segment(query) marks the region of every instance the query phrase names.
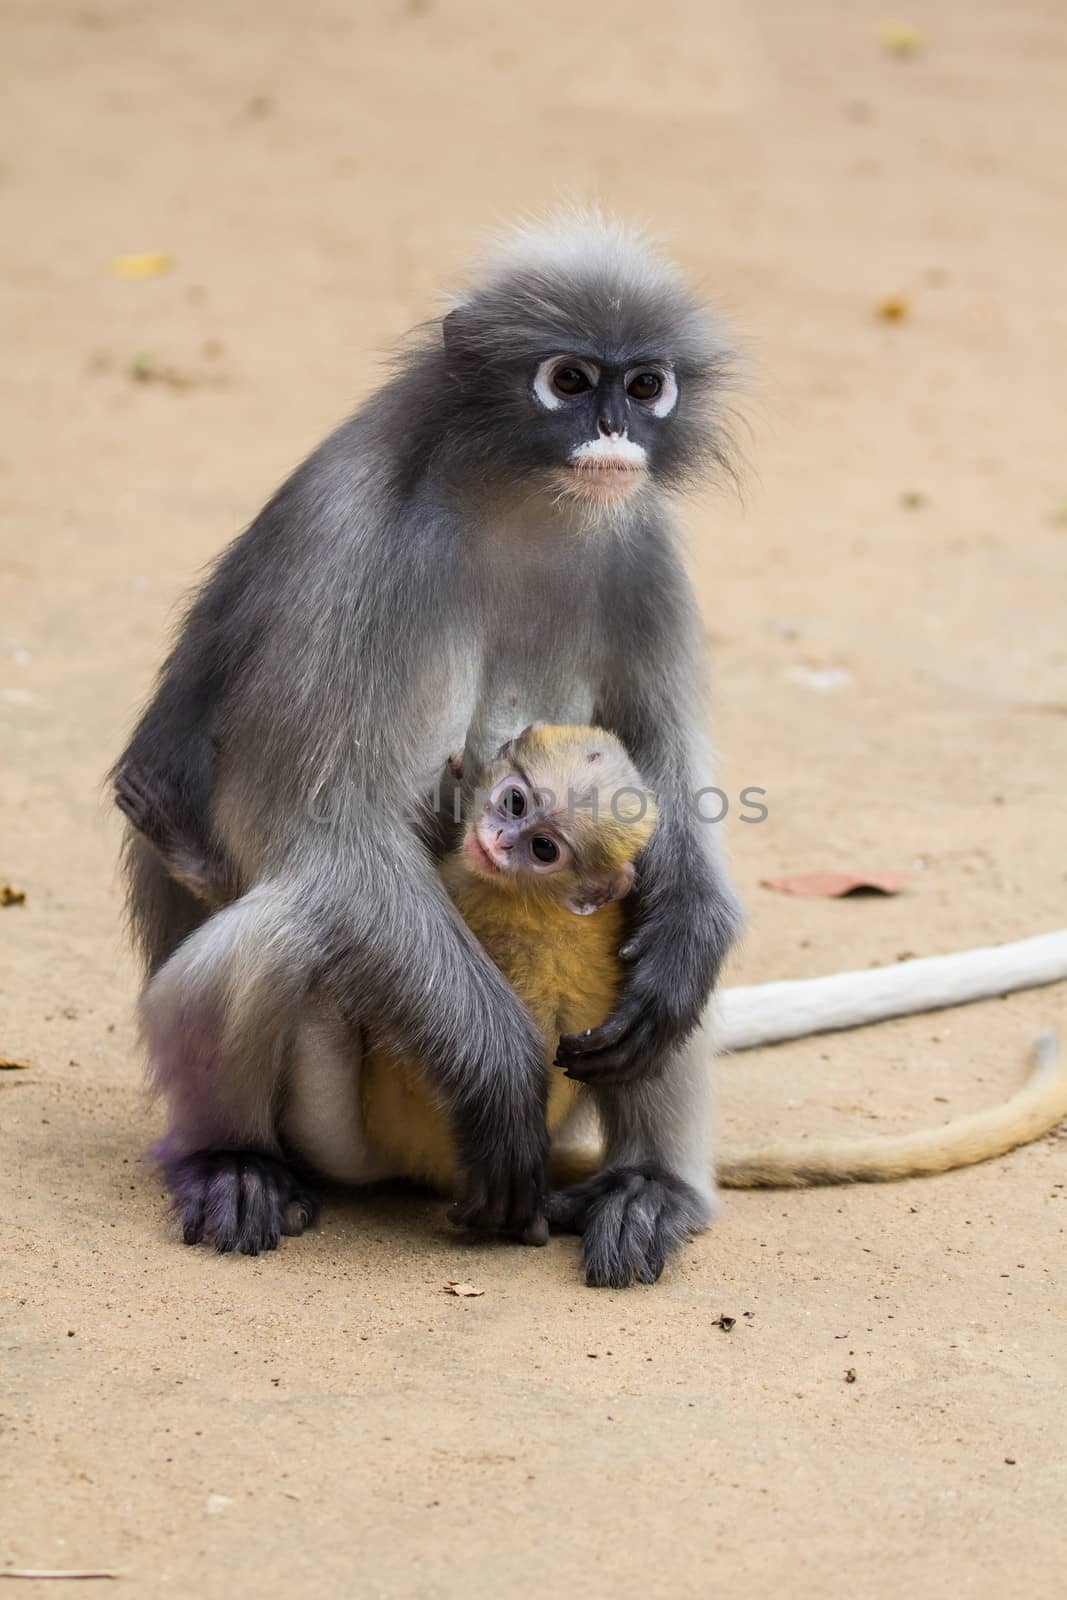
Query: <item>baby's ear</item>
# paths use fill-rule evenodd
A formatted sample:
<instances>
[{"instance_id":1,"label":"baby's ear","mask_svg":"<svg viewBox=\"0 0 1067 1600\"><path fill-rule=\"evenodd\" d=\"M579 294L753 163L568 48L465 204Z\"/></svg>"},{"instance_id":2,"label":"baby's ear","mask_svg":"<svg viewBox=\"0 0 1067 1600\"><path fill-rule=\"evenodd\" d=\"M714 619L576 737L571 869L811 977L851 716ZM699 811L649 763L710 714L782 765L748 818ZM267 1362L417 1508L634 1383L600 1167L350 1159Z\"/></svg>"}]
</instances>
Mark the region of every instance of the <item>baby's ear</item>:
<instances>
[{"instance_id":1,"label":"baby's ear","mask_svg":"<svg viewBox=\"0 0 1067 1600\"><path fill-rule=\"evenodd\" d=\"M545 722L541 720L529 724L518 733L504 741L495 754L494 760L507 760L511 758L515 745L520 744L531 734L546 726Z\"/></svg>"},{"instance_id":2,"label":"baby's ear","mask_svg":"<svg viewBox=\"0 0 1067 1600\"><path fill-rule=\"evenodd\" d=\"M635 869L631 863L626 863L604 878L583 882L573 896L567 898L566 905L577 915L590 915L607 904L625 897L631 890L635 877Z\"/></svg>"},{"instance_id":3,"label":"baby's ear","mask_svg":"<svg viewBox=\"0 0 1067 1600\"><path fill-rule=\"evenodd\" d=\"M464 765L464 751L461 747L447 757L447 767L453 778L458 781L462 780Z\"/></svg>"}]
</instances>

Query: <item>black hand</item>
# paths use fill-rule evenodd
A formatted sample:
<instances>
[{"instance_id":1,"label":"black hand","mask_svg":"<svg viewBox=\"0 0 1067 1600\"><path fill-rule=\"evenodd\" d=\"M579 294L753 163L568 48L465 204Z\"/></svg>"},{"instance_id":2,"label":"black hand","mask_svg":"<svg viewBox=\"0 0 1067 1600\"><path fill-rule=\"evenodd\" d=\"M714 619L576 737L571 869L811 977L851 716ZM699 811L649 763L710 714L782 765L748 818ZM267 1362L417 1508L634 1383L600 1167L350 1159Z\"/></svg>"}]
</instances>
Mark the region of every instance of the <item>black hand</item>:
<instances>
[{"instance_id":1,"label":"black hand","mask_svg":"<svg viewBox=\"0 0 1067 1600\"><path fill-rule=\"evenodd\" d=\"M561 1038L555 1061L569 1078L592 1084L624 1084L659 1075L668 1051L682 1042L699 1024L721 964L737 930L738 912L730 896L689 895L681 915L672 916L666 907L643 919L620 953L627 975L622 996L612 1016L597 1029Z\"/></svg>"},{"instance_id":2,"label":"black hand","mask_svg":"<svg viewBox=\"0 0 1067 1600\"><path fill-rule=\"evenodd\" d=\"M466 1157L466 1190L449 1215L455 1224L478 1232L500 1234L518 1239L525 1244L541 1245L547 1242L548 1230L546 1211L548 1138L542 1109L524 1126L520 1125Z\"/></svg>"}]
</instances>

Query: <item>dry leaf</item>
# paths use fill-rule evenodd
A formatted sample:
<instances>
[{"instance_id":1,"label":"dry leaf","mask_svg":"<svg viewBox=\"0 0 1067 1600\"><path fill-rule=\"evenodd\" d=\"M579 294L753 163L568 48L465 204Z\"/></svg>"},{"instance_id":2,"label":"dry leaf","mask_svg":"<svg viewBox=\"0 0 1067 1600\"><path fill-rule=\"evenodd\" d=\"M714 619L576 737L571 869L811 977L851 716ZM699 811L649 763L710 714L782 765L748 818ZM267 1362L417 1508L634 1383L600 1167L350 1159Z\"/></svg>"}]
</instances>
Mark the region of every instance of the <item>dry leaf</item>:
<instances>
[{"instance_id":1,"label":"dry leaf","mask_svg":"<svg viewBox=\"0 0 1067 1600\"><path fill-rule=\"evenodd\" d=\"M0 1054L0 1071L19 1070L29 1070L29 1064Z\"/></svg>"},{"instance_id":2,"label":"dry leaf","mask_svg":"<svg viewBox=\"0 0 1067 1600\"><path fill-rule=\"evenodd\" d=\"M890 896L901 891L907 884L907 874L888 872L864 873L825 872L827 873L793 874L760 879L761 885L793 896L819 898L838 898L858 892L872 892Z\"/></svg>"},{"instance_id":3,"label":"dry leaf","mask_svg":"<svg viewBox=\"0 0 1067 1600\"><path fill-rule=\"evenodd\" d=\"M9 884L2 884L0 888L0 907L6 907L24 904L27 897L26 891Z\"/></svg>"},{"instance_id":4,"label":"dry leaf","mask_svg":"<svg viewBox=\"0 0 1067 1600\"><path fill-rule=\"evenodd\" d=\"M445 1292L458 1297L478 1297L484 1295L485 1291L474 1286L470 1283L456 1280L449 1280L445 1286Z\"/></svg>"},{"instance_id":5,"label":"dry leaf","mask_svg":"<svg viewBox=\"0 0 1067 1600\"><path fill-rule=\"evenodd\" d=\"M160 384L175 389L184 389L189 387L192 380L173 367L159 363L150 354L140 353L130 362L129 375L135 382L146 384Z\"/></svg>"},{"instance_id":6,"label":"dry leaf","mask_svg":"<svg viewBox=\"0 0 1067 1600\"><path fill-rule=\"evenodd\" d=\"M129 279L141 279L161 275L172 270L174 263L173 256L163 253L148 252L144 253L124 255L113 258L112 271L118 276Z\"/></svg>"},{"instance_id":7,"label":"dry leaf","mask_svg":"<svg viewBox=\"0 0 1067 1600\"><path fill-rule=\"evenodd\" d=\"M915 25L899 22L886 22L879 29L879 39L886 50L899 58L911 58L921 53L926 43L925 35Z\"/></svg>"},{"instance_id":8,"label":"dry leaf","mask_svg":"<svg viewBox=\"0 0 1067 1600\"><path fill-rule=\"evenodd\" d=\"M876 315L886 321L903 321L910 315L910 304L907 298L901 295L895 295L884 298L876 307Z\"/></svg>"},{"instance_id":9,"label":"dry leaf","mask_svg":"<svg viewBox=\"0 0 1067 1600\"><path fill-rule=\"evenodd\" d=\"M191 370L185 371L159 361L149 353L142 352L133 358L127 370L130 378L138 384L162 386L177 391L203 387L220 388L225 387L227 379L221 373Z\"/></svg>"}]
</instances>

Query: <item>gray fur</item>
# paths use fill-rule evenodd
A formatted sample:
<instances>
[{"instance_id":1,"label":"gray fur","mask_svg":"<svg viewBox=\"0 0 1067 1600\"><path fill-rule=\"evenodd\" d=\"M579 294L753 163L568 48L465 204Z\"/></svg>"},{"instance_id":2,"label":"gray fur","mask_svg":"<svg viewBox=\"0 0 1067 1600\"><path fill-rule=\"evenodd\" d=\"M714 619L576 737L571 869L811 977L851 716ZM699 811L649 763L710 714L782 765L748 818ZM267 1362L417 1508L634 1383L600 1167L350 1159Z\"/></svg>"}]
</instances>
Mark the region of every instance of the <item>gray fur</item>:
<instances>
[{"instance_id":1,"label":"gray fur","mask_svg":"<svg viewBox=\"0 0 1067 1600\"><path fill-rule=\"evenodd\" d=\"M214 864L232 902L214 916L192 873L180 884L135 834L128 850L131 917L150 972L142 1008L154 1079L171 1111L163 1162L187 1217L223 1214L219 1183L261 1195L261 1168L242 1173L241 1162L281 1157L288 1067L310 998L335 1007L353 1041L386 1037L421 1059L452 1120L469 1181L460 1213L471 1226L536 1235L545 1216L545 1074L537 1035L516 997L455 913L439 884L413 802L459 744L480 760L531 720L595 721L619 733L660 801L661 823L641 865L625 999L605 1029L560 1043L564 1067L629 1109L608 1141L670 1176L674 1168L656 1128L739 917L710 827L695 821L690 795L711 780L701 736L703 663L699 627L664 493L726 457L717 399L730 352L672 268L613 226L594 225L584 254L571 235L527 235L444 320L423 331L387 384L300 467L222 559L198 596L116 774L148 788L190 853ZM598 429L599 394L547 414L530 393L536 363L558 351L598 361L648 455L648 472L626 502L595 503L559 488L570 452ZM673 415L652 422L618 390L627 366L652 359L670 363L681 393ZM204 1194L189 1193L191 1156L202 1164Z\"/></svg>"}]
</instances>

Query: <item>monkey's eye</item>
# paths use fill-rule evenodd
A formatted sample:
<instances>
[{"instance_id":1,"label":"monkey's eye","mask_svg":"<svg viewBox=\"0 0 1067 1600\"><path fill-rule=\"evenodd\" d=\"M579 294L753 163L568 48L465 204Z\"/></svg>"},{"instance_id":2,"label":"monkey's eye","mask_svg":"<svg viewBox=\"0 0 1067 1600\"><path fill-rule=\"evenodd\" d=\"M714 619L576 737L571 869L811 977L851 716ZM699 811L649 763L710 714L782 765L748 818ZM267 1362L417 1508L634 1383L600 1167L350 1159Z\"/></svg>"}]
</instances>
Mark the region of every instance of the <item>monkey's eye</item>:
<instances>
[{"instance_id":1,"label":"monkey's eye","mask_svg":"<svg viewBox=\"0 0 1067 1600\"><path fill-rule=\"evenodd\" d=\"M526 797L522 790L516 787L510 787L504 791L500 798L499 805L510 817L520 818L525 815L527 804Z\"/></svg>"},{"instance_id":2,"label":"monkey's eye","mask_svg":"<svg viewBox=\"0 0 1067 1600\"><path fill-rule=\"evenodd\" d=\"M570 365L563 365L554 370L551 381L552 387L557 394L569 398L588 391L593 387L590 377L581 367Z\"/></svg>"},{"instance_id":3,"label":"monkey's eye","mask_svg":"<svg viewBox=\"0 0 1067 1600\"><path fill-rule=\"evenodd\" d=\"M551 837L543 835L535 835L531 840L530 845L531 851L536 860L547 865L553 864L560 859L560 850L558 845Z\"/></svg>"},{"instance_id":4,"label":"monkey's eye","mask_svg":"<svg viewBox=\"0 0 1067 1600\"><path fill-rule=\"evenodd\" d=\"M636 373L631 379L627 387L627 392L631 397L640 401L649 401L658 398L663 390L663 380L658 373L650 371Z\"/></svg>"},{"instance_id":5,"label":"monkey's eye","mask_svg":"<svg viewBox=\"0 0 1067 1600\"><path fill-rule=\"evenodd\" d=\"M568 401L591 392L596 386L599 374L596 365L581 358L561 354L547 357L541 361L533 378L533 395L546 410L557 411Z\"/></svg>"}]
</instances>

